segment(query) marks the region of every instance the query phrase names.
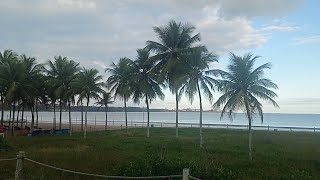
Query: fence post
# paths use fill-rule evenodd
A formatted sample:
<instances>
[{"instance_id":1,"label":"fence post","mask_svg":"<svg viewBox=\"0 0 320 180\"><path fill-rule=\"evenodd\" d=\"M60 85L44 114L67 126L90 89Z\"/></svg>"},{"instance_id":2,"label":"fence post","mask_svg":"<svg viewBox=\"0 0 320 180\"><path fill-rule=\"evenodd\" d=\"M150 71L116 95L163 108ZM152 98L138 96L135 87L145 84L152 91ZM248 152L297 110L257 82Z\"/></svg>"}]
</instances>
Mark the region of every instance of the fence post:
<instances>
[{"instance_id":1,"label":"fence post","mask_svg":"<svg viewBox=\"0 0 320 180\"><path fill-rule=\"evenodd\" d=\"M121 131L122 129L122 123L121 125Z\"/></svg>"},{"instance_id":2,"label":"fence post","mask_svg":"<svg viewBox=\"0 0 320 180\"><path fill-rule=\"evenodd\" d=\"M315 126L314 128L314 132L316 132Z\"/></svg>"},{"instance_id":3,"label":"fence post","mask_svg":"<svg viewBox=\"0 0 320 180\"><path fill-rule=\"evenodd\" d=\"M269 124L268 126L268 132L269 130Z\"/></svg>"},{"instance_id":4,"label":"fence post","mask_svg":"<svg viewBox=\"0 0 320 180\"><path fill-rule=\"evenodd\" d=\"M184 168L183 171L183 176L182 180L189 180L189 178L190 172L188 168Z\"/></svg>"},{"instance_id":5,"label":"fence post","mask_svg":"<svg viewBox=\"0 0 320 180\"><path fill-rule=\"evenodd\" d=\"M15 173L15 180L21 180L22 178L22 167L23 159L25 156L25 152L23 151L19 151L19 154L17 156L17 161Z\"/></svg>"}]
</instances>

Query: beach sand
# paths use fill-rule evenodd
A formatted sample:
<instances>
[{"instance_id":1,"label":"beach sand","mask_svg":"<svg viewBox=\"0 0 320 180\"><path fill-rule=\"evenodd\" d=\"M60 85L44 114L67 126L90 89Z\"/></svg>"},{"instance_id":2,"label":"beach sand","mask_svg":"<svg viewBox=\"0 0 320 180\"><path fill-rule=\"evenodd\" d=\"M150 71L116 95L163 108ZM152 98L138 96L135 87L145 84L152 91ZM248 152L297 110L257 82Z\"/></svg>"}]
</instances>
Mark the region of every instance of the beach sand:
<instances>
[{"instance_id":1,"label":"beach sand","mask_svg":"<svg viewBox=\"0 0 320 180\"><path fill-rule=\"evenodd\" d=\"M104 131L105 129L105 125L96 125L88 124L87 127L87 131ZM39 128L46 129L52 129L53 127L53 123L39 123ZM73 132L80 132L81 130L81 125L79 124L72 124L72 128L71 128ZM107 129L110 130L121 129L121 127L119 126L108 125ZM69 129L69 124L63 123L61 126L62 129ZM59 129L59 125L57 122L56 129ZM84 124L83 127L84 129Z\"/></svg>"}]
</instances>

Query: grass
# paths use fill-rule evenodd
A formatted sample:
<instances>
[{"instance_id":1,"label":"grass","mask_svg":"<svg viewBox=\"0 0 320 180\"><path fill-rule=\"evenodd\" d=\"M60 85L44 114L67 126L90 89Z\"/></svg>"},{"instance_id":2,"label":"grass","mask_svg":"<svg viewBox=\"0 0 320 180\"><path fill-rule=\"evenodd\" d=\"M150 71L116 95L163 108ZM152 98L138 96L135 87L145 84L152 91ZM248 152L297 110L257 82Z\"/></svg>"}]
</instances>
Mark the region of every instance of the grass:
<instances>
[{"instance_id":1,"label":"grass","mask_svg":"<svg viewBox=\"0 0 320 180\"><path fill-rule=\"evenodd\" d=\"M137 176L181 174L183 168L190 168L191 175L205 179L320 179L320 133L295 132L253 131L253 161L248 161L248 135L246 130L215 129L204 129L204 149L199 149L198 129L192 128L180 129L180 139L175 139L175 129L167 128L153 128L149 139L145 137L146 129L130 129L128 136L124 131L90 132L86 140L82 138L82 134L76 133L71 137L67 135L59 135L39 137L10 137L5 141L13 148L9 151L0 153L0 159L14 157L19 150L24 150L29 158L45 163L63 168L85 172L109 175L120 175ZM25 179L94 179L88 177L59 172L24 161L24 173ZM15 168L15 161L11 162L0 162L0 179L12 178Z\"/></svg>"}]
</instances>

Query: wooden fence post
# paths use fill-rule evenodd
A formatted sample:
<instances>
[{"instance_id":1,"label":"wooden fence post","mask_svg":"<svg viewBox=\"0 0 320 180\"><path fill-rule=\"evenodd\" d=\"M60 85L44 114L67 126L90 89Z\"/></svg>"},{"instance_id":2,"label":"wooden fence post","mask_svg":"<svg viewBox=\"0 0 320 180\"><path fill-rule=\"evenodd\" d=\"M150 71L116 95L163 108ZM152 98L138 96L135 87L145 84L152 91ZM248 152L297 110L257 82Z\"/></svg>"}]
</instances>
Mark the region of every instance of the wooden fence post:
<instances>
[{"instance_id":1,"label":"wooden fence post","mask_svg":"<svg viewBox=\"0 0 320 180\"><path fill-rule=\"evenodd\" d=\"M190 172L188 168L184 168L183 171L183 176L182 180L189 180L189 178Z\"/></svg>"},{"instance_id":2,"label":"wooden fence post","mask_svg":"<svg viewBox=\"0 0 320 180\"><path fill-rule=\"evenodd\" d=\"M25 152L23 151L19 151L19 154L17 156L17 161L15 173L15 180L21 180L22 178L22 171L23 159L25 156Z\"/></svg>"}]
</instances>

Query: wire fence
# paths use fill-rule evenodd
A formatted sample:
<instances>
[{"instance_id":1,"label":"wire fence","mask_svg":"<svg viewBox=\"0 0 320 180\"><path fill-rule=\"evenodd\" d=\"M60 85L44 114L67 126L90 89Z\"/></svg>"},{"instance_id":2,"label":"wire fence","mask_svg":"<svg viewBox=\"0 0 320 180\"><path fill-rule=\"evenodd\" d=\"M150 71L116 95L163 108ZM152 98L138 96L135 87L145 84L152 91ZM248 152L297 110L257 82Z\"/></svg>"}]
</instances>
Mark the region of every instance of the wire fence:
<instances>
[{"instance_id":1,"label":"wire fence","mask_svg":"<svg viewBox=\"0 0 320 180\"><path fill-rule=\"evenodd\" d=\"M148 123L144 121L134 121L112 120L106 121L94 119L94 120L91 119L87 121L87 131L99 131L120 129L121 130L125 128L147 128ZM61 125L58 121L39 120L39 122L34 124L34 131L38 131L40 130L39 134L51 134L57 132L51 130L59 130L64 129L64 132L57 131L58 134L62 134L66 132L79 132L84 130L84 122L83 124L78 120L73 120L71 123L71 128L70 130L68 122L62 122ZM293 131L316 132L320 132L320 127L306 127L284 126L258 125L253 125L252 128L253 130L276 131ZM238 124L218 123L214 123L210 124L206 123L202 124L202 128L206 128L208 129L212 128L237 129L249 129L248 125ZM31 122L26 120L13 124L18 129L15 129L15 135L21 136L26 135L31 133L25 128L31 129ZM176 125L176 123L168 122L157 122L153 121L149 123L149 128L174 128ZM180 122L178 125L179 128L199 128L201 124L197 123ZM5 135L11 135L8 130ZM12 122L11 125L8 129L12 129ZM20 127L16 126L19 123ZM24 126L20 125L23 124Z\"/></svg>"},{"instance_id":2,"label":"wire fence","mask_svg":"<svg viewBox=\"0 0 320 180\"><path fill-rule=\"evenodd\" d=\"M89 129L96 130L104 130L105 128L114 129L120 129L126 127L126 121L116 120L111 120L107 122L99 120L87 120ZM320 132L320 127L309 127L285 126L263 125L253 125L251 129L257 130L288 131L307 131ZM248 125L239 124L219 123L204 123L201 128L214 128L247 129L249 128ZM170 122L161 122L153 121L148 124L152 128L162 128L175 127L176 123ZM143 121L127 121L128 128L143 128L147 127L147 122ZM184 128L199 128L201 124L197 123L180 122L177 127ZM41 121L40 124L45 127L51 128L54 126L52 121ZM72 121L72 128L76 129L81 127L81 122L77 121L78 122ZM67 127L68 124L64 121L62 126ZM60 126L57 122L56 127Z\"/></svg>"},{"instance_id":3,"label":"wire fence","mask_svg":"<svg viewBox=\"0 0 320 180\"><path fill-rule=\"evenodd\" d=\"M114 179L165 179L178 178L182 178L182 180L190 180L188 179L202 180L199 178L197 178L190 175L190 170L186 168L183 169L182 174L178 175L174 175L154 176L137 177L123 176L112 176L97 174L82 172L66 169L57 167L43 163L36 161L26 157L24 151L19 151L19 154L14 158L4 159L0 159L0 163L2 161L12 161L17 160L16 171L15 169L14 176L14 180L21 180L23 176L22 174L23 170L23 160L48 168L64 172L80 175L86 176L103 178Z\"/></svg>"}]
</instances>

